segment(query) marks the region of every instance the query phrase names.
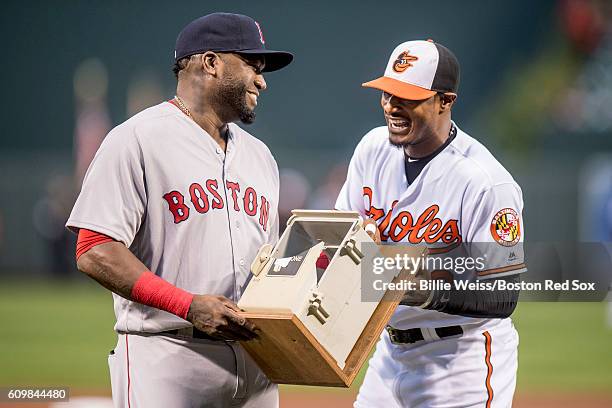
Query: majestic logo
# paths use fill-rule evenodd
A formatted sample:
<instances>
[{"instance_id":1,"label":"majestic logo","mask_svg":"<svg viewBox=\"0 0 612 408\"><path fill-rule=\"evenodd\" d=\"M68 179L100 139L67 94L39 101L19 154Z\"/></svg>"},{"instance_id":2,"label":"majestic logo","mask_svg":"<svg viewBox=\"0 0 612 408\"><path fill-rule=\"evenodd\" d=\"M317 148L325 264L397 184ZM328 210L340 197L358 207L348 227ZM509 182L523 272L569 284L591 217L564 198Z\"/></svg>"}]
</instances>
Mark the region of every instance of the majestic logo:
<instances>
[{"instance_id":1,"label":"majestic logo","mask_svg":"<svg viewBox=\"0 0 612 408\"><path fill-rule=\"evenodd\" d=\"M521 233L520 228L520 220L519 216L515 210L510 208L506 208L497 212L495 216L493 217L490 228L491 233L496 242L504 246L514 246L519 242Z\"/></svg>"},{"instance_id":2,"label":"majestic logo","mask_svg":"<svg viewBox=\"0 0 612 408\"><path fill-rule=\"evenodd\" d=\"M265 44L265 40L263 34L263 33L260 26L258 22L255 22L256 25L259 32L260 38L260 40L262 44Z\"/></svg>"},{"instance_id":3,"label":"majestic logo","mask_svg":"<svg viewBox=\"0 0 612 408\"><path fill-rule=\"evenodd\" d=\"M428 244L441 243L448 244L447 248L439 248L446 251L458 246L462 241L458 225L458 220L454 219L450 219L444 223L437 215L440 209L438 205L431 205L421 213L418 217L407 211L399 211L392 220L393 210L398 201L393 202L390 210L386 211L382 209L374 207L372 197L373 195L371 187L363 187L363 195L369 199L369 207L366 203L366 214L377 222L382 241L388 241L389 239L395 242L403 241L407 241L414 244L418 244L424 242Z\"/></svg>"},{"instance_id":4,"label":"majestic logo","mask_svg":"<svg viewBox=\"0 0 612 408\"><path fill-rule=\"evenodd\" d=\"M413 65L411 62L419 60L417 56L410 55L410 51L403 51L397 58L393 65L393 70L398 73L404 72L405 70Z\"/></svg>"}]
</instances>

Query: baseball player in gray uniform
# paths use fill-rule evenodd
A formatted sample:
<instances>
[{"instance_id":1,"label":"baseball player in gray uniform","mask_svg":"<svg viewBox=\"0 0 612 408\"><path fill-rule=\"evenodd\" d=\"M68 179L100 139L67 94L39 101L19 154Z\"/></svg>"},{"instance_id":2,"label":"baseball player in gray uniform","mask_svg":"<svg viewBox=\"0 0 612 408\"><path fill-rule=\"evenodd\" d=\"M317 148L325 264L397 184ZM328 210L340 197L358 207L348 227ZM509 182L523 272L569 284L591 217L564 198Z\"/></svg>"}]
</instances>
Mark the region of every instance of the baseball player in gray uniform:
<instances>
[{"instance_id":1,"label":"baseball player in gray uniform","mask_svg":"<svg viewBox=\"0 0 612 408\"><path fill-rule=\"evenodd\" d=\"M105 139L89 168L67 226L79 234L77 249L77 268L113 292L118 342L109 359L113 398L116 407L278 407L278 390L258 368L235 340L252 340L257 334L255 327L239 315L236 304L246 283L250 264L260 246L277 241L279 178L276 162L265 144L231 122L253 123L259 93L267 88L262 73L281 69L293 59L291 53L267 50L260 25L248 16L225 13L215 13L194 20L181 31L176 42L174 71L178 80L176 98L144 110L112 130Z\"/></svg>"}]
</instances>

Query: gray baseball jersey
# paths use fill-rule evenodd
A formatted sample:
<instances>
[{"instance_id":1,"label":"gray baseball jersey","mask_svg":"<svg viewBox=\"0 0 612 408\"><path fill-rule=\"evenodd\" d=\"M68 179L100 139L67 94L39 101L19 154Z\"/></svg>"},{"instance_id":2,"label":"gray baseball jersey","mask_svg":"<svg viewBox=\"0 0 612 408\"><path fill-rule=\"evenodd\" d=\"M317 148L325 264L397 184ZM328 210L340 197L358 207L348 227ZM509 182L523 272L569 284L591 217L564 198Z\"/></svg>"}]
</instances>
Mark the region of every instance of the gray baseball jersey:
<instances>
[{"instance_id":1,"label":"gray baseball jersey","mask_svg":"<svg viewBox=\"0 0 612 408\"><path fill-rule=\"evenodd\" d=\"M249 273L249 265L262 244L275 242L278 237L278 204L279 178L277 165L268 148L260 141L236 125L229 124L230 133L225 151L193 121L170 103L164 102L141 112L112 130L102 144L88 170L80 193L67 224L73 230L84 228L105 234L123 243L154 273L169 282L192 293L223 295L235 301L239 299ZM114 294L114 307L117 320L115 330L125 332L157 332L191 326L188 322L164 311L132 302Z\"/></svg>"}]
</instances>

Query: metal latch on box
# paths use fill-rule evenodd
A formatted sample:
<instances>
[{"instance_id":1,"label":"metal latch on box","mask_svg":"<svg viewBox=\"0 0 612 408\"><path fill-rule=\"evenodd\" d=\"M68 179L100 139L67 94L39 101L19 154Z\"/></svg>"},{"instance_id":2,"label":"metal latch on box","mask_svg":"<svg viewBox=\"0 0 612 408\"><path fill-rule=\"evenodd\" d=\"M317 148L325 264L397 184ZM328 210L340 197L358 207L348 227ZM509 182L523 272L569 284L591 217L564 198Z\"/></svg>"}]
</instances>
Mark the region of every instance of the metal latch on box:
<instances>
[{"instance_id":1,"label":"metal latch on box","mask_svg":"<svg viewBox=\"0 0 612 408\"><path fill-rule=\"evenodd\" d=\"M309 304L307 316L313 315L321 324L325 324L330 315L321 305L322 295L313 291L309 300L310 306Z\"/></svg>"},{"instance_id":2,"label":"metal latch on box","mask_svg":"<svg viewBox=\"0 0 612 408\"><path fill-rule=\"evenodd\" d=\"M341 255L347 255L354 261L356 265L360 264L362 258L364 258L364 254L357 248L355 238L350 238L352 239L347 240L341 251Z\"/></svg>"},{"instance_id":3,"label":"metal latch on box","mask_svg":"<svg viewBox=\"0 0 612 408\"><path fill-rule=\"evenodd\" d=\"M264 244L259 250L251 265L251 270L254 276L258 276L263 270L265 266L270 259L273 248L271 244Z\"/></svg>"}]
</instances>

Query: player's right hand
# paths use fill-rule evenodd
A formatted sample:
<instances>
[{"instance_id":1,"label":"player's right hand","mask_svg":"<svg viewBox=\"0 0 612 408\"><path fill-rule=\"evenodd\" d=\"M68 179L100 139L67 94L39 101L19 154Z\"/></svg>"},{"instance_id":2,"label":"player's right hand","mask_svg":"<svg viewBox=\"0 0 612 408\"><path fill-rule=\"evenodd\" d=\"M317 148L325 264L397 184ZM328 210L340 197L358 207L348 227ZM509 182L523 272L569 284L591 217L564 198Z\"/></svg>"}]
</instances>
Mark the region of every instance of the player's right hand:
<instances>
[{"instance_id":1,"label":"player's right hand","mask_svg":"<svg viewBox=\"0 0 612 408\"><path fill-rule=\"evenodd\" d=\"M376 244L381 244L381 239L380 232L376 223L373 219L369 218L364 219L363 227L366 232L372 239Z\"/></svg>"},{"instance_id":2,"label":"player's right hand","mask_svg":"<svg viewBox=\"0 0 612 408\"><path fill-rule=\"evenodd\" d=\"M255 325L250 322L245 318L239 315L240 310L236 304L224 296L208 295L194 295L187 317L187 320L191 322L195 328L205 333L214 338L222 340L231 340L246 341L258 337Z\"/></svg>"}]
</instances>

